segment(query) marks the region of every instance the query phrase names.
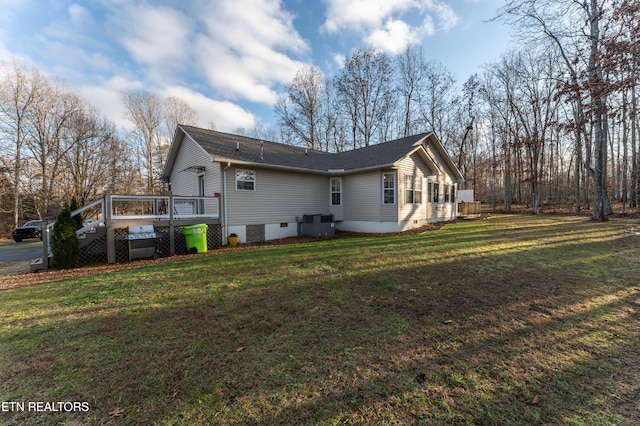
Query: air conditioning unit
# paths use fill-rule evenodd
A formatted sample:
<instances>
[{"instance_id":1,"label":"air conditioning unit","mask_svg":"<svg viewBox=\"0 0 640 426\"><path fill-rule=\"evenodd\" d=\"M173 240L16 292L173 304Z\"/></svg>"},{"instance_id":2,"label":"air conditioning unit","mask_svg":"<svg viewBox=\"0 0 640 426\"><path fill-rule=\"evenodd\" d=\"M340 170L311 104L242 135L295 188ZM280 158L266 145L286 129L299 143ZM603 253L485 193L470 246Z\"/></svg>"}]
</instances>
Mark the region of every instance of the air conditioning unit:
<instances>
[{"instance_id":1,"label":"air conditioning unit","mask_svg":"<svg viewBox=\"0 0 640 426\"><path fill-rule=\"evenodd\" d=\"M319 237L335 236L335 227L333 215L312 214L310 215L304 215L301 217L297 217L298 223L298 232L299 236L312 237L316 238Z\"/></svg>"}]
</instances>

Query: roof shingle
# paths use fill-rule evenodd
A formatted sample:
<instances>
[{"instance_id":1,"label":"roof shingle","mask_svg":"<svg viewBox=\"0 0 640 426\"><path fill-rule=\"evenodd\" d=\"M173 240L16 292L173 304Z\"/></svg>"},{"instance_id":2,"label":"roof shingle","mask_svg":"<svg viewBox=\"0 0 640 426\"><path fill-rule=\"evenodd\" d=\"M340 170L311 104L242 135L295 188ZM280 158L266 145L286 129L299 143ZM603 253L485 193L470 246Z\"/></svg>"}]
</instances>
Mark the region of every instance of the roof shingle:
<instances>
[{"instance_id":1,"label":"roof shingle","mask_svg":"<svg viewBox=\"0 0 640 426\"><path fill-rule=\"evenodd\" d=\"M386 166L390 166L410 153L429 133L424 133L349 151L338 153L330 153L278 143L189 126L181 125L182 130L199 144L217 161L229 160L288 168L301 169L319 172L326 172L332 170L342 170L346 172Z\"/></svg>"}]
</instances>

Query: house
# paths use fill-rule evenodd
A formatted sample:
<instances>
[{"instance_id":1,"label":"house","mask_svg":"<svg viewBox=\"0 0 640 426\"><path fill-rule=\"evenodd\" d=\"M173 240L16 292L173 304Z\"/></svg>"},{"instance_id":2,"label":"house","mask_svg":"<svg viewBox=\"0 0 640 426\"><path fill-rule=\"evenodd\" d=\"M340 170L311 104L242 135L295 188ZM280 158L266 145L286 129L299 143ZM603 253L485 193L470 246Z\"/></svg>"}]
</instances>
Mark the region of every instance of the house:
<instances>
[{"instance_id":1,"label":"house","mask_svg":"<svg viewBox=\"0 0 640 426\"><path fill-rule=\"evenodd\" d=\"M336 229L359 232L384 233L403 231L432 222L456 219L456 188L464 178L434 133L426 133L340 153L329 153L184 125L179 125L176 130L162 176L170 191L177 196L192 196L219 197L222 235L236 233L242 242L269 240L298 235L298 222L302 216L314 214L333 215Z\"/></svg>"}]
</instances>

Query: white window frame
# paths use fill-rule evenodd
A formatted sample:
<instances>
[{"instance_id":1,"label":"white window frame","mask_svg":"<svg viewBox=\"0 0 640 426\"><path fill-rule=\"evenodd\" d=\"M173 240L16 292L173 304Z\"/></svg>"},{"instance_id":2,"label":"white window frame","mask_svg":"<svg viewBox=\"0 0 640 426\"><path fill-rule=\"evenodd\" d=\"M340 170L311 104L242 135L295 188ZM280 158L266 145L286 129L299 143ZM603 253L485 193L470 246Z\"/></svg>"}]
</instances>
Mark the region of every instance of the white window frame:
<instances>
[{"instance_id":1,"label":"white window frame","mask_svg":"<svg viewBox=\"0 0 640 426\"><path fill-rule=\"evenodd\" d=\"M252 170L240 169L235 169L235 187L236 191L256 191L256 172ZM245 188L239 188L238 184L241 183L245 184L249 182L253 184L251 189ZM247 174L247 175L252 177L252 179L241 179L238 177L242 177L243 174Z\"/></svg>"},{"instance_id":2,"label":"white window frame","mask_svg":"<svg viewBox=\"0 0 640 426\"><path fill-rule=\"evenodd\" d=\"M405 204L413 204L418 205L422 204L423 186L423 177L420 175L405 175ZM410 201L406 200L410 197Z\"/></svg>"},{"instance_id":3,"label":"white window frame","mask_svg":"<svg viewBox=\"0 0 640 426\"><path fill-rule=\"evenodd\" d=\"M397 177L395 172L383 172L382 175L382 184L381 182L382 189L382 205L396 205L397 201ZM385 187L385 182L386 184L385 178L386 174L392 176L393 181L393 187ZM387 202L386 192L391 192L393 200L392 202Z\"/></svg>"},{"instance_id":4,"label":"white window frame","mask_svg":"<svg viewBox=\"0 0 640 426\"><path fill-rule=\"evenodd\" d=\"M439 182L432 182L432 190L430 196L432 202L435 203L439 203L440 196L441 194L440 190L440 186L441 186Z\"/></svg>"},{"instance_id":5,"label":"white window frame","mask_svg":"<svg viewBox=\"0 0 640 426\"><path fill-rule=\"evenodd\" d=\"M342 178L337 177L339 178L330 178L330 206L342 206ZM338 194L339 198L339 202L338 204L334 204L334 194ZM338 184L338 190L334 192L334 181L339 183Z\"/></svg>"}]
</instances>

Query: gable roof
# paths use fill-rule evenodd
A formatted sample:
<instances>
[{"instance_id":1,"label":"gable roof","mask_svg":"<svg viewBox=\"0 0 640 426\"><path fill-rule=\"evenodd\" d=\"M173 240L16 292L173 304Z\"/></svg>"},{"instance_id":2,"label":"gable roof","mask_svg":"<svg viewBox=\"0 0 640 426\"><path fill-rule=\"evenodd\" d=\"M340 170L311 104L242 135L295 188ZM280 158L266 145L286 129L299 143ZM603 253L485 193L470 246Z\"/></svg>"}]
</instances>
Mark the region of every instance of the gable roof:
<instances>
[{"instance_id":1,"label":"gable roof","mask_svg":"<svg viewBox=\"0 0 640 426\"><path fill-rule=\"evenodd\" d=\"M191 126L179 125L167 158L162 178L168 178L183 137L188 137L209 153L213 161L260 166L271 168L285 169L324 174L339 173L350 173L378 168L391 167L400 160L418 151L430 168L439 170L423 145L429 141L450 164L446 164L453 170L456 179L463 179L461 175L438 140L433 133L424 133L340 153L331 153L231 134Z\"/></svg>"}]
</instances>

